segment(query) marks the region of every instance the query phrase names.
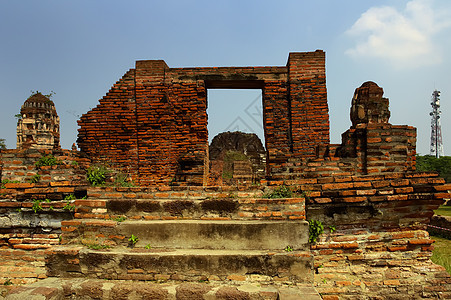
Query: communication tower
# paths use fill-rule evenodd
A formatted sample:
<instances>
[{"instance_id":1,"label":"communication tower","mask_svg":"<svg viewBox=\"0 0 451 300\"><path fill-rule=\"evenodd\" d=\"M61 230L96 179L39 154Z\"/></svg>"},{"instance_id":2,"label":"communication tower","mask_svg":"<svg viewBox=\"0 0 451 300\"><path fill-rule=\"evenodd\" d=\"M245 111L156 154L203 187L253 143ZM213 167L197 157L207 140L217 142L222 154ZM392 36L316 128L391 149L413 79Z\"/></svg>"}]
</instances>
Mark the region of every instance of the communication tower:
<instances>
[{"instance_id":1,"label":"communication tower","mask_svg":"<svg viewBox=\"0 0 451 300\"><path fill-rule=\"evenodd\" d=\"M431 100L432 112L430 113L431 119L431 137L430 150L430 154L438 158L445 155L444 154L441 129L440 116L441 113L440 108L440 91L435 90L432 94L432 102Z\"/></svg>"}]
</instances>

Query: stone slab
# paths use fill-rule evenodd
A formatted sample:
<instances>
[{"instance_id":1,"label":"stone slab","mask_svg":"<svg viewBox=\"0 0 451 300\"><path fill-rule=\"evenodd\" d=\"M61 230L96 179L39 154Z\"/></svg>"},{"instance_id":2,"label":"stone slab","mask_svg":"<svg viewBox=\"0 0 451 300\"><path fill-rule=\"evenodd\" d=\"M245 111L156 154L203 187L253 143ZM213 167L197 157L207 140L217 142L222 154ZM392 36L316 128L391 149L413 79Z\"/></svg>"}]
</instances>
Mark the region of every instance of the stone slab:
<instances>
[{"instance_id":1,"label":"stone slab","mask_svg":"<svg viewBox=\"0 0 451 300\"><path fill-rule=\"evenodd\" d=\"M171 221L167 220L157 221L127 221L120 223L117 227L117 234L129 237L133 234L139 238L137 245L143 247L148 244L154 247L171 248L224 249L230 249L235 250L240 249L263 250L263 249L282 250L287 246L297 250L308 250L308 237L309 233L307 221L251 221L233 220L227 221L203 220L177 220Z\"/></svg>"},{"instance_id":2,"label":"stone slab","mask_svg":"<svg viewBox=\"0 0 451 300\"><path fill-rule=\"evenodd\" d=\"M85 277L111 279L115 280L122 279L155 280L178 280L193 281L213 279L219 281L246 281L273 282L277 281L290 283L313 282L313 256L308 252L295 251L291 252L271 252L260 250L219 250L197 249L146 249L142 248L132 249L126 249L118 249L96 250L84 249L70 253L67 249L61 252L55 251L47 258L48 275L63 277Z\"/></svg>"}]
</instances>

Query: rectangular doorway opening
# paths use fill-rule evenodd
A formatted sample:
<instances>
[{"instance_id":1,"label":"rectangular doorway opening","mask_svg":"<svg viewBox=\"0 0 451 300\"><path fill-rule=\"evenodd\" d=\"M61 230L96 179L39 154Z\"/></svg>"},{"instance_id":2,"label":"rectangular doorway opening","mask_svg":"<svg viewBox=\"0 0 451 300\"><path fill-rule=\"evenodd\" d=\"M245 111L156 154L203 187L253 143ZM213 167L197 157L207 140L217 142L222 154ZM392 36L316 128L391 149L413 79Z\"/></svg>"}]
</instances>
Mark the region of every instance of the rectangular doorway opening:
<instances>
[{"instance_id":1,"label":"rectangular doorway opening","mask_svg":"<svg viewBox=\"0 0 451 300\"><path fill-rule=\"evenodd\" d=\"M207 89L207 105L208 124L210 169L209 176L209 185L231 185L245 183L257 183L266 176L266 157L263 121L262 89Z\"/></svg>"}]
</instances>

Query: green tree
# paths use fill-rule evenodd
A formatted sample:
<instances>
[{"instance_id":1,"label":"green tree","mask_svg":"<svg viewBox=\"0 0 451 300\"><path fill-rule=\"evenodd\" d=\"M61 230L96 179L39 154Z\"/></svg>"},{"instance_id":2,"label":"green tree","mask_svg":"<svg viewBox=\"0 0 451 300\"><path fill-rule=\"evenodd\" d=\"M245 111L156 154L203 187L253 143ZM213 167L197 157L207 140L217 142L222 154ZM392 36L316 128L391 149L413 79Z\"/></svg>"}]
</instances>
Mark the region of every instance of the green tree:
<instances>
[{"instance_id":1,"label":"green tree","mask_svg":"<svg viewBox=\"0 0 451 300\"><path fill-rule=\"evenodd\" d=\"M6 144L5 139L0 138L0 149L6 149Z\"/></svg>"},{"instance_id":2,"label":"green tree","mask_svg":"<svg viewBox=\"0 0 451 300\"><path fill-rule=\"evenodd\" d=\"M418 172L422 172L433 171L438 172L440 177L444 178L447 182L451 182L451 157L445 156L438 158L434 157L436 156L426 155L422 156L417 154L416 159L416 168Z\"/></svg>"}]
</instances>

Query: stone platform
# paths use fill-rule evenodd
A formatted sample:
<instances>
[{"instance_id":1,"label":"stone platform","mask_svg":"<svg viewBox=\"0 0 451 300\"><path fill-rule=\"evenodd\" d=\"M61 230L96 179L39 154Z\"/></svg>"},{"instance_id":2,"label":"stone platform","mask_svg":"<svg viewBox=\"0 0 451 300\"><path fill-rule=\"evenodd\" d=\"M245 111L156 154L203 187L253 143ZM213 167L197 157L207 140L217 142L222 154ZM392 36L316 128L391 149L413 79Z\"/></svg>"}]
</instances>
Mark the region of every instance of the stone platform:
<instances>
[{"instance_id":1,"label":"stone platform","mask_svg":"<svg viewBox=\"0 0 451 300\"><path fill-rule=\"evenodd\" d=\"M292 286L286 286L282 285L278 286L273 285L269 286L250 284L235 284L231 283L227 284L208 283L192 283L186 282L182 283L168 282L163 283L120 280L110 281L91 279L67 279L49 278L27 286L22 286L12 289L4 299L11 300L36 300L44 299L49 300L72 299L130 300L141 299L164 300L186 300L209 299L264 300L295 300L299 299L310 300L317 300L322 299L311 285L299 284Z\"/></svg>"},{"instance_id":2,"label":"stone platform","mask_svg":"<svg viewBox=\"0 0 451 300\"><path fill-rule=\"evenodd\" d=\"M308 223L305 219L305 198L267 199L250 194L245 197L230 198L216 192L205 195L175 192L171 193L139 193L139 189L111 192L108 188L88 190L89 199L79 199L75 201L74 219L62 221L61 245L56 245L46 250L46 266L48 278L33 284L19 287L9 292L7 299L218 299L321 299L314 288L313 260L308 243Z\"/></svg>"}]
</instances>

